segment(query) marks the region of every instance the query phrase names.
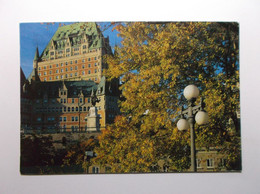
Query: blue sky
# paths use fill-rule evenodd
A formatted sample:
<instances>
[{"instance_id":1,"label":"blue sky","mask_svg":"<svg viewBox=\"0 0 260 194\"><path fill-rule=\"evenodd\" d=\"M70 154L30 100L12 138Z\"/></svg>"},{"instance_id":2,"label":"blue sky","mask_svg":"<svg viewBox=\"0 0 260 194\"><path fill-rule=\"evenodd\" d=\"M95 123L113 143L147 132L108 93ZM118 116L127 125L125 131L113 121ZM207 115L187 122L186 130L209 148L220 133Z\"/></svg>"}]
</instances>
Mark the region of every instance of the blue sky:
<instances>
[{"instance_id":1,"label":"blue sky","mask_svg":"<svg viewBox=\"0 0 260 194\"><path fill-rule=\"evenodd\" d=\"M38 45L39 53L40 55L60 25L67 25L72 23L74 22L58 22L56 23L21 23L20 26L20 64L26 77L28 77L31 72L33 68L33 59L35 54L36 48ZM118 33L115 29L112 33L112 25L110 28L106 29L103 33L105 37L109 36L110 42L110 46L111 44L112 48L116 45L120 44L120 38L116 36ZM98 22L98 24L102 27L100 28L104 28L105 26L111 24L108 22Z\"/></svg>"}]
</instances>

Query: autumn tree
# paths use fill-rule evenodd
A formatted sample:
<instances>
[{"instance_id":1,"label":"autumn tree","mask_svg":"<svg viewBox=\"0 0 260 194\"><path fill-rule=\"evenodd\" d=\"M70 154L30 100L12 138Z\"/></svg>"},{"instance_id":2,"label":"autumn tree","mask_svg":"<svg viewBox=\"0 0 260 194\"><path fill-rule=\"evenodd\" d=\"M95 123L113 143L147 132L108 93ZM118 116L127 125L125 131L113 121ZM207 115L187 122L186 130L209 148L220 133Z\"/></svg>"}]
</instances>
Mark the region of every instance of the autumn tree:
<instances>
[{"instance_id":1,"label":"autumn tree","mask_svg":"<svg viewBox=\"0 0 260 194\"><path fill-rule=\"evenodd\" d=\"M92 163L92 161L88 159L86 155L86 151L93 151L95 146L99 145L98 144L97 139L92 138L88 138L82 137L79 141L73 144L71 144L66 148L67 152L64 158L63 159L63 163L62 167L67 169L71 168L71 169L73 173L78 172L87 172L89 167Z\"/></svg>"},{"instance_id":2,"label":"autumn tree","mask_svg":"<svg viewBox=\"0 0 260 194\"><path fill-rule=\"evenodd\" d=\"M21 173L24 174L44 174L53 173L52 167L54 164L54 156L55 151L52 143L52 139L51 136L36 135L34 134L31 136L27 136L26 138L23 134L21 137L21 159L20 163L21 167Z\"/></svg>"},{"instance_id":3,"label":"autumn tree","mask_svg":"<svg viewBox=\"0 0 260 194\"><path fill-rule=\"evenodd\" d=\"M122 40L120 47L116 47L113 56L107 56L106 61L109 67L105 74L111 79L121 77L122 100L120 104L122 115L116 118L115 124L108 127L100 137L100 147L96 148L97 156L96 161L103 165L110 164L113 172L150 172L159 170L158 164L161 160L172 171L180 171L189 168L190 163L189 154L189 133L179 132L176 128L176 121L180 113L180 107L186 102L182 95L183 89L190 83L197 85L201 91L201 96L205 97L206 108L210 116L210 122L207 126L201 127L196 126L197 147L221 146L228 157L230 168L239 169L240 147L240 124L237 115L239 108L239 78L238 47L238 23L203 23L199 22L189 23L155 23L135 22L117 24L115 28ZM232 130L227 124L233 123Z\"/></svg>"}]
</instances>

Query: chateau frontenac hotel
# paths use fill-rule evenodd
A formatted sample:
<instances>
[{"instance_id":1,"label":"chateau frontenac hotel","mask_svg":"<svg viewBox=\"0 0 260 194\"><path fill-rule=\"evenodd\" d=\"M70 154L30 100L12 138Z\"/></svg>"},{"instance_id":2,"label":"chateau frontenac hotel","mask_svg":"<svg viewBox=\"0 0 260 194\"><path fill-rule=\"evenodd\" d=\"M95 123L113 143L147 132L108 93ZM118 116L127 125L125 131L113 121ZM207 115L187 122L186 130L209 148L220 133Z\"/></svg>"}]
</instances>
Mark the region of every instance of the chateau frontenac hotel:
<instances>
[{"instance_id":1,"label":"chateau frontenac hotel","mask_svg":"<svg viewBox=\"0 0 260 194\"><path fill-rule=\"evenodd\" d=\"M27 80L21 69L21 130L25 133L58 133L69 132L73 133L89 131L87 123L87 118L91 105L91 95L95 94L99 101L95 104L99 117L99 129L104 129L107 124L112 123L115 117L119 112L117 104L120 95L119 88L119 81L116 79L108 82L103 74L103 70L108 68L102 57L113 54L109 43L109 38L105 38L96 23L76 23L59 27L41 54L40 55L37 47L33 62L33 69Z\"/></svg>"}]
</instances>

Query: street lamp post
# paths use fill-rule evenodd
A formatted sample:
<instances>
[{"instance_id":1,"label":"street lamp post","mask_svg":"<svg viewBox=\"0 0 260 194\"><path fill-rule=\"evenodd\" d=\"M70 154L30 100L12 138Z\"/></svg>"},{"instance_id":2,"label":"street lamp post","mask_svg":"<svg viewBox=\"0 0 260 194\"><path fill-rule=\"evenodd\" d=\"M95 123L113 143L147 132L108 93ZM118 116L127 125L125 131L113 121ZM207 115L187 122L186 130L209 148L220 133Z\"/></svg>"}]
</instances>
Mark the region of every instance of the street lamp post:
<instances>
[{"instance_id":1,"label":"street lamp post","mask_svg":"<svg viewBox=\"0 0 260 194\"><path fill-rule=\"evenodd\" d=\"M202 125L207 123L209 119L208 115L204 110L204 105L202 97L199 105L195 105L196 98L199 96L199 89L194 85L188 85L184 90L184 96L188 101L188 108L184 111L182 106L181 118L177 123L177 128L180 130L186 130L190 128L191 151L191 169L194 173L195 172L197 171L196 160L196 155L195 136L195 132L194 128L195 122L196 120L197 124ZM183 117L187 116L188 121Z\"/></svg>"}]
</instances>

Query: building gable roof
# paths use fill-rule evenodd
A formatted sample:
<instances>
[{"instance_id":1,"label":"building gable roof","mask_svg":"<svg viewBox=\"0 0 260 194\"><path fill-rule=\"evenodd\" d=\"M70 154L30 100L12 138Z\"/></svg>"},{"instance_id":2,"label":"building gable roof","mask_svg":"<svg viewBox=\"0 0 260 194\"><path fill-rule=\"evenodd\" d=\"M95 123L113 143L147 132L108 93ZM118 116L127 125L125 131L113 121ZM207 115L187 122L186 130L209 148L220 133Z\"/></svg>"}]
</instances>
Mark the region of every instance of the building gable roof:
<instances>
[{"instance_id":1,"label":"building gable roof","mask_svg":"<svg viewBox=\"0 0 260 194\"><path fill-rule=\"evenodd\" d=\"M58 50L63 50L65 47L68 40L70 44L73 47L78 47L81 43L81 41L84 37L86 35L90 41L89 43L88 41L89 49L94 49L101 48L103 43L102 44L102 39L105 39L104 38L101 32L96 23L92 22L79 22L81 23L76 23L59 27L46 47L43 51L40 58L43 59L48 59L49 57L49 51L52 44L53 43L54 43L55 49Z\"/></svg>"}]
</instances>

